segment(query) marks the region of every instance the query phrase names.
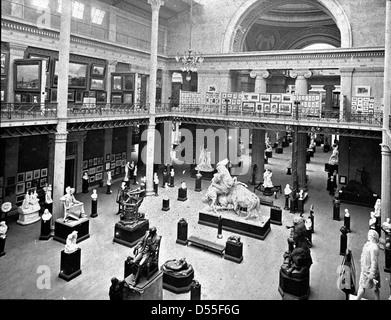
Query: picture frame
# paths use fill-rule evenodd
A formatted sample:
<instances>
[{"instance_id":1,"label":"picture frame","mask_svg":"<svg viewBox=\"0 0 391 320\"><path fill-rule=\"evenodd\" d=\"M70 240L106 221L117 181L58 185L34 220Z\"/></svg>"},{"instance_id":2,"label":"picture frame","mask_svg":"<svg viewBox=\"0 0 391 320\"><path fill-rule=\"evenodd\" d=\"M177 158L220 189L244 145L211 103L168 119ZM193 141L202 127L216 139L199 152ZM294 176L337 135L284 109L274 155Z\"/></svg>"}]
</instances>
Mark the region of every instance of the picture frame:
<instances>
[{"instance_id":1,"label":"picture frame","mask_svg":"<svg viewBox=\"0 0 391 320\"><path fill-rule=\"evenodd\" d=\"M36 169L35 171L34 169L33 175L33 179L39 179L40 177L40 169Z\"/></svg>"},{"instance_id":2,"label":"picture frame","mask_svg":"<svg viewBox=\"0 0 391 320\"><path fill-rule=\"evenodd\" d=\"M133 102L133 93L125 92L123 94L123 103L130 104L134 103Z\"/></svg>"},{"instance_id":3,"label":"picture frame","mask_svg":"<svg viewBox=\"0 0 391 320\"><path fill-rule=\"evenodd\" d=\"M18 173L17 176L17 183L21 183L24 182L25 178L25 173Z\"/></svg>"},{"instance_id":4,"label":"picture frame","mask_svg":"<svg viewBox=\"0 0 391 320\"><path fill-rule=\"evenodd\" d=\"M271 99L269 94L260 94L260 102L265 102L263 103L268 102L272 101L269 99Z\"/></svg>"},{"instance_id":5,"label":"picture frame","mask_svg":"<svg viewBox=\"0 0 391 320\"><path fill-rule=\"evenodd\" d=\"M103 172L103 166L101 165L99 166L97 166L96 169L96 173Z\"/></svg>"},{"instance_id":6,"label":"picture frame","mask_svg":"<svg viewBox=\"0 0 391 320\"><path fill-rule=\"evenodd\" d=\"M346 185L347 181L347 177L345 176L340 175L339 178L339 184Z\"/></svg>"},{"instance_id":7,"label":"picture frame","mask_svg":"<svg viewBox=\"0 0 391 320\"><path fill-rule=\"evenodd\" d=\"M106 69L106 65L97 64L93 63L92 65L91 63L91 76L99 76L104 77L105 75Z\"/></svg>"},{"instance_id":8,"label":"picture frame","mask_svg":"<svg viewBox=\"0 0 391 320\"><path fill-rule=\"evenodd\" d=\"M107 99L107 95L106 91L96 91L96 102L99 103L106 103Z\"/></svg>"},{"instance_id":9,"label":"picture frame","mask_svg":"<svg viewBox=\"0 0 391 320\"><path fill-rule=\"evenodd\" d=\"M93 166L93 159L92 158L88 160L88 166L91 167Z\"/></svg>"},{"instance_id":10,"label":"picture frame","mask_svg":"<svg viewBox=\"0 0 391 320\"><path fill-rule=\"evenodd\" d=\"M87 86L87 75L88 65L87 63L73 62L69 62L68 77L68 88L86 88ZM53 74L53 82L52 86L56 87L58 83L58 60L55 60Z\"/></svg>"},{"instance_id":11,"label":"picture frame","mask_svg":"<svg viewBox=\"0 0 391 320\"><path fill-rule=\"evenodd\" d=\"M278 103L271 103L270 106L270 112L273 113L278 113Z\"/></svg>"},{"instance_id":12,"label":"picture frame","mask_svg":"<svg viewBox=\"0 0 391 320\"><path fill-rule=\"evenodd\" d=\"M356 86L355 89L355 96L364 97L370 97L371 86Z\"/></svg>"},{"instance_id":13,"label":"picture frame","mask_svg":"<svg viewBox=\"0 0 391 320\"><path fill-rule=\"evenodd\" d=\"M68 90L68 97L67 101L70 102L75 102L75 90Z\"/></svg>"},{"instance_id":14,"label":"picture frame","mask_svg":"<svg viewBox=\"0 0 391 320\"><path fill-rule=\"evenodd\" d=\"M36 91L41 92L41 74L42 60L18 59L14 61L14 87L16 91L20 90L27 91Z\"/></svg>"},{"instance_id":15,"label":"picture frame","mask_svg":"<svg viewBox=\"0 0 391 320\"><path fill-rule=\"evenodd\" d=\"M41 178L40 181L40 188L46 187L45 186L47 182L47 178L45 177L46 178Z\"/></svg>"},{"instance_id":16,"label":"picture frame","mask_svg":"<svg viewBox=\"0 0 391 320\"><path fill-rule=\"evenodd\" d=\"M89 183L91 183L95 182L95 175L93 175L89 177Z\"/></svg>"},{"instance_id":17,"label":"picture frame","mask_svg":"<svg viewBox=\"0 0 391 320\"><path fill-rule=\"evenodd\" d=\"M112 74L112 91L122 91L122 76L120 75Z\"/></svg>"},{"instance_id":18,"label":"picture frame","mask_svg":"<svg viewBox=\"0 0 391 320\"><path fill-rule=\"evenodd\" d=\"M97 173L95 176L95 181L102 180L103 176L102 171L101 173Z\"/></svg>"},{"instance_id":19,"label":"picture frame","mask_svg":"<svg viewBox=\"0 0 391 320\"><path fill-rule=\"evenodd\" d=\"M293 102L292 99L293 98L292 95L288 94L282 94L281 97L281 102L284 103L291 103Z\"/></svg>"},{"instance_id":20,"label":"picture frame","mask_svg":"<svg viewBox=\"0 0 391 320\"><path fill-rule=\"evenodd\" d=\"M79 90L76 90L75 93L75 103L82 103L83 101L83 91Z\"/></svg>"},{"instance_id":21,"label":"picture frame","mask_svg":"<svg viewBox=\"0 0 391 320\"><path fill-rule=\"evenodd\" d=\"M259 94L254 94L256 93L252 94L251 93L249 101L255 102L259 102L260 96Z\"/></svg>"},{"instance_id":22,"label":"picture frame","mask_svg":"<svg viewBox=\"0 0 391 320\"><path fill-rule=\"evenodd\" d=\"M15 93L15 103L21 103L21 93Z\"/></svg>"},{"instance_id":23,"label":"picture frame","mask_svg":"<svg viewBox=\"0 0 391 320\"><path fill-rule=\"evenodd\" d=\"M276 103L280 103L281 101L281 95L279 94L271 94L271 102Z\"/></svg>"},{"instance_id":24,"label":"picture frame","mask_svg":"<svg viewBox=\"0 0 391 320\"><path fill-rule=\"evenodd\" d=\"M9 54L8 52L1 52L1 75L6 75L8 74Z\"/></svg>"},{"instance_id":25,"label":"picture frame","mask_svg":"<svg viewBox=\"0 0 391 320\"><path fill-rule=\"evenodd\" d=\"M88 173L90 175L92 175L96 173L96 167L91 167L93 168L89 168Z\"/></svg>"},{"instance_id":26,"label":"picture frame","mask_svg":"<svg viewBox=\"0 0 391 320\"><path fill-rule=\"evenodd\" d=\"M111 162L115 161L115 154L111 154L111 159L110 160Z\"/></svg>"},{"instance_id":27,"label":"picture frame","mask_svg":"<svg viewBox=\"0 0 391 320\"><path fill-rule=\"evenodd\" d=\"M110 169L115 169L116 165L116 163L115 162L111 162Z\"/></svg>"},{"instance_id":28,"label":"picture frame","mask_svg":"<svg viewBox=\"0 0 391 320\"><path fill-rule=\"evenodd\" d=\"M107 171L111 169L110 166L110 162L106 162L105 165L105 171Z\"/></svg>"},{"instance_id":29,"label":"picture frame","mask_svg":"<svg viewBox=\"0 0 391 320\"><path fill-rule=\"evenodd\" d=\"M88 160L84 160L82 164L82 169L87 169L88 167Z\"/></svg>"},{"instance_id":30,"label":"picture frame","mask_svg":"<svg viewBox=\"0 0 391 320\"><path fill-rule=\"evenodd\" d=\"M122 159L126 159L126 152L122 152L121 157Z\"/></svg>"},{"instance_id":31,"label":"picture frame","mask_svg":"<svg viewBox=\"0 0 391 320\"><path fill-rule=\"evenodd\" d=\"M93 164L95 167L98 163L98 158L96 157L97 158L93 158Z\"/></svg>"},{"instance_id":32,"label":"picture frame","mask_svg":"<svg viewBox=\"0 0 391 320\"><path fill-rule=\"evenodd\" d=\"M91 77L90 80L90 90L104 90L105 86L104 79L99 78L95 78Z\"/></svg>"},{"instance_id":33,"label":"picture frame","mask_svg":"<svg viewBox=\"0 0 391 320\"><path fill-rule=\"evenodd\" d=\"M24 103L30 103L32 102L31 98L31 94L29 93L22 93L21 96L21 102Z\"/></svg>"},{"instance_id":34,"label":"picture frame","mask_svg":"<svg viewBox=\"0 0 391 320\"><path fill-rule=\"evenodd\" d=\"M122 104L122 94L113 94L112 93L111 98L112 103L121 104Z\"/></svg>"},{"instance_id":35,"label":"picture frame","mask_svg":"<svg viewBox=\"0 0 391 320\"><path fill-rule=\"evenodd\" d=\"M255 104L254 102L243 102L242 106L242 110L245 111L247 111L254 112Z\"/></svg>"},{"instance_id":36,"label":"picture frame","mask_svg":"<svg viewBox=\"0 0 391 320\"><path fill-rule=\"evenodd\" d=\"M111 157L111 155L110 154L106 154L106 161L110 161Z\"/></svg>"},{"instance_id":37,"label":"picture frame","mask_svg":"<svg viewBox=\"0 0 391 320\"><path fill-rule=\"evenodd\" d=\"M264 103L264 112L266 113L270 113L270 103Z\"/></svg>"},{"instance_id":38,"label":"picture frame","mask_svg":"<svg viewBox=\"0 0 391 320\"><path fill-rule=\"evenodd\" d=\"M17 195L15 199L16 204L19 205L23 202L25 195L23 194L21 195Z\"/></svg>"},{"instance_id":39,"label":"picture frame","mask_svg":"<svg viewBox=\"0 0 391 320\"><path fill-rule=\"evenodd\" d=\"M134 84L135 80L134 74L125 74L127 75L123 75L123 90L126 91L133 91L134 89Z\"/></svg>"},{"instance_id":40,"label":"picture frame","mask_svg":"<svg viewBox=\"0 0 391 320\"><path fill-rule=\"evenodd\" d=\"M264 110L264 103L258 102L257 104L256 102L256 106L255 108L256 112L262 113Z\"/></svg>"},{"instance_id":41,"label":"picture frame","mask_svg":"<svg viewBox=\"0 0 391 320\"><path fill-rule=\"evenodd\" d=\"M31 181L33 178L33 171L27 171L26 174L25 179L26 183L27 181Z\"/></svg>"},{"instance_id":42,"label":"picture frame","mask_svg":"<svg viewBox=\"0 0 391 320\"><path fill-rule=\"evenodd\" d=\"M290 103L280 103L279 106L279 110L278 108L279 113L291 114L292 112L292 104Z\"/></svg>"},{"instance_id":43,"label":"picture frame","mask_svg":"<svg viewBox=\"0 0 391 320\"><path fill-rule=\"evenodd\" d=\"M121 173L120 168L121 167L116 167L115 170L115 175L117 175Z\"/></svg>"},{"instance_id":44,"label":"picture frame","mask_svg":"<svg viewBox=\"0 0 391 320\"><path fill-rule=\"evenodd\" d=\"M48 169L47 168L43 168L42 170L41 168L41 178L47 177Z\"/></svg>"},{"instance_id":45,"label":"picture frame","mask_svg":"<svg viewBox=\"0 0 391 320\"><path fill-rule=\"evenodd\" d=\"M28 181L27 183L26 181L26 189L28 189L32 187L32 181Z\"/></svg>"},{"instance_id":46,"label":"picture frame","mask_svg":"<svg viewBox=\"0 0 391 320\"><path fill-rule=\"evenodd\" d=\"M25 183L18 183L16 186L16 192L17 196L19 194L24 194L25 192Z\"/></svg>"},{"instance_id":47,"label":"picture frame","mask_svg":"<svg viewBox=\"0 0 391 320\"><path fill-rule=\"evenodd\" d=\"M122 160L116 160L115 165L116 167L121 166Z\"/></svg>"}]
</instances>

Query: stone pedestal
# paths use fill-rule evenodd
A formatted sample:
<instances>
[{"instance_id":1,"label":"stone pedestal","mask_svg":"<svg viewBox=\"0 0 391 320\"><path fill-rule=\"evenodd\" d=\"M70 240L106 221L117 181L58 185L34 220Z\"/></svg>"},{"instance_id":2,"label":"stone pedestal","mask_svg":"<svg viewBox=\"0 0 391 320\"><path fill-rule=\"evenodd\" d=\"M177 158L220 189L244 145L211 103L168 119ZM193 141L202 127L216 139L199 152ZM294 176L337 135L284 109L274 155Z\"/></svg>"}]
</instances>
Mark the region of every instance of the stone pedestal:
<instances>
[{"instance_id":1,"label":"stone pedestal","mask_svg":"<svg viewBox=\"0 0 391 320\"><path fill-rule=\"evenodd\" d=\"M278 225L282 225L282 210L280 207L272 206L270 208L270 223L273 224Z\"/></svg>"},{"instance_id":2,"label":"stone pedestal","mask_svg":"<svg viewBox=\"0 0 391 320\"><path fill-rule=\"evenodd\" d=\"M340 255L345 256L347 247L347 235L342 233L340 237Z\"/></svg>"},{"instance_id":3,"label":"stone pedestal","mask_svg":"<svg viewBox=\"0 0 391 320\"><path fill-rule=\"evenodd\" d=\"M169 211L170 209L170 203L169 199L163 199L163 203L162 208L163 211Z\"/></svg>"},{"instance_id":4,"label":"stone pedestal","mask_svg":"<svg viewBox=\"0 0 391 320\"><path fill-rule=\"evenodd\" d=\"M51 219L44 221L46 220L41 219L41 231L40 235L39 240L49 240L51 237Z\"/></svg>"},{"instance_id":5,"label":"stone pedestal","mask_svg":"<svg viewBox=\"0 0 391 320\"><path fill-rule=\"evenodd\" d=\"M239 242L228 240L226 243L225 251L224 256L225 259L233 261L237 263L241 263L243 259L243 243L239 241Z\"/></svg>"},{"instance_id":6,"label":"stone pedestal","mask_svg":"<svg viewBox=\"0 0 391 320\"><path fill-rule=\"evenodd\" d=\"M279 286L278 290L284 300L303 300L307 299L310 293L310 285L309 287L310 279L310 274L309 270L300 275L288 274L282 266L280 269L279 282Z\"/></svg>"},{"instance_id":7,"label":"stone pedestal","mask_svg":"<svg viewBox=\"0 0 391 320\"><path fill-rule=\"evenodd\" d=\"M291 198L290 201L290 213L295 213L297 211L298 203L298 198Z\"/></svg>"},{"instance_id":8,"label":"stone pedestal","mask_svg":"<svg viewBox=\"0 0 391 320\"><path fill-rule=\"evenodd\" d=\"M68 235L74 231L78 231L77 243L78 243L90 237L89 232L89 218L80 218L79 220L75 221L68 220L68 222L64 223L62 218L60 218L55 221L55 231L53 239L60 242L65 244L67 239Z\"/></svg>"},{"instance_id":9,"label":"stone pedestal","mask_svg":"<svg viewBox=\"0 0 391 320\"><path fill-rule=\"evenodd\" d=\"M154 190L155 196L158 196L158 183L154 183L153 188L154 186Z\"/></svg>"},{"instance_id":10,"label":"stone pedestal","mask_svg":"<svg viewBox=\"0 0 391 320\"><path fill-rule=\"evenodd\" d=\"M350 231L350 216L344 216L344 225L348 231L349 233ZM379 234L380 236L380 233Z\"/></svg>"},{"instance_id":11,"label":"stone pedestal","mask_svg":"<svg viewBox=\"0 0 391 320\"><path fill-rule=\"evenodd\" d=\"M91 213L90 217L93 217L94 218L98 216L97 211L97 200L91 200Z\"/></svg>"},{"instance_id":12,"label":"stone pedestal","mask_svg":"<svg viewBox=\"0 0 391 320\"><path fill-rule=\"evenodd\" d=\"M304 213L304 199L300 199L300 197L297 202L297 212L301 214L302 213Z\"/></svg>"},{"instance_id":13,"label":"stone pedestal","mask_svg":"<svg viewBox=\"0 0 391 320\"><path fill-rule=\"evenodd\" d=\"M124 226L119 222L115 224L115 226L113 242L121 244L130 247L132 247L137 244L144 235L149 228L149 219L144 219L146 220L141 220L137 221L133 224L128 225Z\"/></svg>"},{"instance_id":14,"label":"stone pedestal","mask_svg":"<svg viewBox=\"0 0 391 320\"><path fill-rule=\"evenodd\" d=\"M180 220L177 225L177 236L176 243L182 244L183 245L187 245L188 239L188 224L186 221L182 220Z\"/></svg>"},{"instance_id":15,"label":"stone pedestal","mask_svg":"<svg viewBox=\"0 0 391 320\"><path fill-rule=\"evenodd\" d=\"M191 285L191 300L201 300L201 285L196 281L194 279Z\"/></svg>"},{"instance_id":16,"label":"stone pedestal","mask_svg":"<svg viewBox=\"0 0 391 320\"><path fill-rule=\"evenodd\" d=\"M174 183L175 185L174 181L174 179L175 181L174 176L170 175L169 178L169 187L174 187Z\"/></svg>"},{"instance_id":17,"label":"stone pedestal","mask_svg":"<svg viewBox=\"0 0 391 320\"><path fill-rule=\"evenodd\" d=\"M123 291L122 300L163 300L163 271L158 271L148 280L144 277L142 277L137 285L133 286L130 284L133 278L132 274L125 279L126 284Z\"/></svg>"},{"instance_id":18,"label":"stone pedestal","mask_svg":"<svg viewBox=\"0 0 391 320\"><path fill-rule=\"evenodd\" d=\"M187 199L187 188L179 188L178 191L178 196L177 200L180 201L186 201Z\"/></svg>"},{"instance_id":19,"label":"stone pedestal","mask_svg":"<svg viewBox=\"0 0 391 320\"><path fill-rule=\"evenodd\" d=\"M17 221L18 224L23 225L28 225L36 222L40 220L41 219L39 214L40 208L39 204L31 207L27 209L24 209L21 207L18 208L19 218Z\"/></svg>"},{"instance_id":20,"label":"stone pedestal","mask_svg":"<svg viewBox=\"0 0 391 320\"><path fill-rule=\"evenodd\" d=\"M182 293L189 292L191 288L192 283L194 276L194 269L190 269L192 270L187 274L178 274L166 272L163 269L163 288L169 291L177 294Z\"/></svg>"},{"instance_id":21,"label":"stone pedestal","mask_svg":"<svg viewBox=\"0 0 391 320\"><path fill-rule=\"evenodd\" d=\"M340 201L335 199L333 202L333 220L339 221L340 219L340 205L341 205Z\"/></svg>"},{"instance_id":22,"label":"stone pedestal","mask_svg":"<svg viewBox=\"0 0 391 320\"><path fill-rule=\"evenodd\" d=\"M6 254L4 250L5 250L6 237L4 238L0 237L0 257L5 255Z\"/></svg>"},{"instance_id":23,"label":"stone pedestal","mask_svg":"<svg viewBox=\"0 0 391 320\"><path fill-rule=\"evenodd\" d=\"M60 270L59 277L67 281L69 281L76 277L82 273L80 268L81 264L81 250L79 247L75 252L71 253L65 253L65 249L61 251L61 257Z\"/></svg>"},{"instance_id":24,"label":"stone pedestal","mask_svg":"<svg viewBox=\"0 0 391 320\"><path fill-rule=\"evenodd\" d=\"M289 195L285 195L285 203L284 210L289 210Z\"/></svg>"},{"instance_id":25,"label":"stone pedestal","mask_svg":"<svg viewBox=\"0 0 391 320\"><path fill-rule=\"evenodd\" d=\"M195 191L198 192L202 191L202 186L201 188L202 182L202 177L196 177L195 182Z\"/></svg>"}]
</instances>

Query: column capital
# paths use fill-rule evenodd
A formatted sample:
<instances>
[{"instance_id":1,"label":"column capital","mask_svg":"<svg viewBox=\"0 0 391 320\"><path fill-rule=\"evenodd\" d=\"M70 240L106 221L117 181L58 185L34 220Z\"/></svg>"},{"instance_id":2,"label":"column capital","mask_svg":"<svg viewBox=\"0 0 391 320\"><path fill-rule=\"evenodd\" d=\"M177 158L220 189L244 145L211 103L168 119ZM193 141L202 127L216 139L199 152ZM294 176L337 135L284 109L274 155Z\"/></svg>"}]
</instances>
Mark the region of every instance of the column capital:
<instances>
[{"instance_id":1,"label":"column capital","mask_svg":"<svg viewBox=\"0 0 391 320\"><path fill-rule=\"evenodd\" d=\"M306 69L295 69L290 71L289 75L291 78L304 77L308 79L309 78L312 76L312 72L310 70Z\"/></svg>"},{"instance_id":2,"label":"column capital","mask_svg":"<svg viewBox=\"0 0 391 320\"><path fill-rule=\"evenodd\" d=\"M325 85L324 84L323 89L327 91L327 90L331 90L331 91L336 89L337 88L333 85Z\"/></svg>"},{"instance_id":3,"label":"column capital","mask_svg":"<svg viewBox=\"0 0 391 320\"><path fill-rule=\"evenodd\" d=\"M58 142L67 142L67 135L69 134L65 133L55 133L55 140L56 144Z\"/></svg>"},{"instance_id":4,"label":"column capital","mask_svg":"<svg viewBox=\"0 0 391 320\"><path fill-rule=\"evenodd\" d=\"M382 155L391 156L391 150L389 146L383 143L382 143L380 144L379 144L381 148L381 151Z\"/></svg>"},{"instance_id":5,"label":"column capital","mask_svg":"<svg viewBox=\"0 0 391 320\"><path fill-rule=\"evenodd\" d=\"M262 77L262 78L266 79L270 76L270 72L266 69L259 69L257 70L253 70L250 72L250 76L251 78Z\"/></svg>"},{"instance_id":6,"label":"column capital","mask_svg":"<svg viewBox=\"0 0 391 320\"><path fill-rule=\"evenodd\" d=\"M165 5L163 0L148 0L148 4L150 4L152 8L152 10L159 10L161 6Z\"/></svg>"}]
</instances>

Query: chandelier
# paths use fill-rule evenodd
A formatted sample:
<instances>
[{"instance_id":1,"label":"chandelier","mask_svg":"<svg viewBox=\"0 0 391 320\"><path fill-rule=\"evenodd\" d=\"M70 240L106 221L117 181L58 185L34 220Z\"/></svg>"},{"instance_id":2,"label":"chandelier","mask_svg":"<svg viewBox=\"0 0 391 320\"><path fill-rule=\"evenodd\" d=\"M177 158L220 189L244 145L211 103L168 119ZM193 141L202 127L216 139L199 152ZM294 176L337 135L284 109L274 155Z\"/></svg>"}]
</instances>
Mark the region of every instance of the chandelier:
<instances>
[{"instance_id":1,"label":"chandelier","mask_svg":"<svg viewBox=\"0 0 391 320\"><path fill-rule=\"evenodd\" d=\"M191 72L197 72L197 69L198 71L197 65L203 62L204 58L201 53L193 52L191 49L191 44L192 22L192 14L193 0L191 0L190 13L190 27L189 46L189 50L185 51L184 55L179 55L178 51L177 54L175 58L177 62L181 62L182 64L181 71L187 73L186 78L187 82L191 80Z\"/></svg>"}]
</instances>

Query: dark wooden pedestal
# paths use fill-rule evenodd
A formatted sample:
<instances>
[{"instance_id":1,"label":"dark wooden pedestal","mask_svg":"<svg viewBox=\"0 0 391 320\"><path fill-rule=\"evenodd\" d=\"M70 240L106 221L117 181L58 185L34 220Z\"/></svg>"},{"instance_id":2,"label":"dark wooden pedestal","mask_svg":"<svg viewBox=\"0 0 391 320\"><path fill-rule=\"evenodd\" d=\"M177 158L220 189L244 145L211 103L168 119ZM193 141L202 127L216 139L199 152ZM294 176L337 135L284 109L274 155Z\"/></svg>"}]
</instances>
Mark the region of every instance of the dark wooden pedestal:
<instances>
[{"instance_id":1,"label":"dark wooden pedestal","mask_svg":"<svg viewBox=\"0 0 391 320\"><path fill-rule=\"evenodd\" d=\"M272 158L272 151L265 151L265 153L266 157L271 158Z\"/></svg>"},{"instance_id":2,"label":"dark wooden pedestal","mask_svg":"<svg viewBox=\"0 0 391 320\"><path fill-rule=\"evenodd\" d=\"M202 178L197 178L196 176L195 185L195 191L198 192L202 191L202 186L201 188L202 182Z\"/></svg>"},{"instance_id":3,"label":"dark wooden pedestal","mask_svg":"<svg viewBox=\"0 0 391 320\"><path fill-rule=\"evenodd\" d=\"M149 280L146 279L146 277L142 277L137 285L133 286L132 283L133 278L133 274L124 279L124 280L128 285L123 289L122 294L122 300L163 300L163 271L158 271L153 274Z\"/></svg>"},{"instance_id":4,"label":"dark wooden pedestal","mask_svg":"<svg viewBox=\"0 0 391 320\"><path fill-rule=\"evenodd\" d=\"M168 199L163 199L162 210L165 211L169 211L170 209L170 200Z\"/></svg>"},{"instance_id":5,"label":"dark wooden pedestal","mask_svg":"<svg viewBox=\"0 0 391 320\"><path fill-rule=\"evenodd\" d=\"M42 218L41 221L41 231L40 235L39 240L49 240L51 237L51 219L50 219L46 221L45 222Z\"/></svg>"},{"instance_id":6,"label":"dark wooden pedestal","mask_svg":"<svg viewBox=\"0 0 391 320\"><path fill-rule=\"evenodd\" d=\"M310 279L310 275L309 270L305 273L299 276L292 275L288 275L284 268L280 268L279 282L279 286L278 290L284 300L303 300L307 299L310 293L310 285L309 287Z\"/></svg>"},{"instance_id":7,"label":"dark wooden pedestal","mask_svg":"<svg viewBox=\"0 0 391 320\"><path fill-rule=\"evenodd\" d=\"M272 206L270 208L270 223L273 224L278 225L282 225L282 210L280 207Z\"/></svg>"},{"instance_id":8,"label":"dark wooden pedestal","mask_svg":"<svg viewBox=\"0 0 391 320\"><path fill-rule=\"evenodd\" d=\"M179 188L178 191L178 196L177 200L180 201L186 201L187 199L187 188Z\"/></svg>"},{"instance_id":9,"label":"dark wooden pedestal","mask_svg":"<svg viewBox=\"0 0 391 320\"><path fill-rule=\"evenodd\" d=\"M227 241L226 244L224 256L225 259L236 262L237 263L241 263L243 259L243 244L244 243L240 242Z\"/></svg>"},{"instance_id":10,"label":"dark wooden pedestal","mask_svg":"<svg viewBox=\"0 0 391 320\"><path fill-rule=\"evenodd\" d=\"M190 273L186 275L171 273L165 272L163 269L163 288L169 291L177 294L182 293L189 292L191 288L193 277L194 279L194 269L192 269Z\"/></svg>"},{"instance_id":11,"label":"dark wooden pedestal","mask_svg":"<svg viewBox=\"0 0 391 320\"><path fill-rule=\"evenodd\" d=\"M129 226L124 226L119 222L115 224L114 237L112 241L129 247L132 247L137 244L138 241L144 236L146 232L149 228L149 219L140 220Z\"/></svg>"},{"instance_id":12,"label":"dark wooden pedestal","mask_svg":"<svg viewBox=\"0 0 391 320\"><path fill-rule=\"evenodd\" d=\"M98 204L97 202L99 201L95 200L91 200L91 215L89 216L94 218L98 216L97 209L97 204Z\"/></svg>"},{"instance_id":13,"label":"dark wooden pedestal","mask_svg":"<svg viewBox=\"0 0 391 320\"><path fill-rule=\"evenodd\" d=\"M0 257L5 255L6 254L5 251L4 252L5 246L6 238L0 238Z\"/></svg>"},{"instance_id":14,"label":"dark wooden pedestal","mask_svg":"<svg viewBox=\"0 0 391 320\"><path fill-rule=\"evenodd\" d=\"M61 251L61 257L60 270L59 277L67 281L69 281L76 277L82 273L80 268L81 262L81 250L79 247L75 252L71 253L65 253L65 249Z\"/></svg>"},{"instance_id":15,"label":"dark wooden pedestal","mask_svg":"<svg viewBox=\"0 0 391 320\"><path fill-rule=\"evenodd\" d=\"M340 201L338 200L334 200L333 209L333 220L339 221L340 219Z\"/></svg>"},{"instance_id":16,"label":"dark wooden pedestal","mask_svg":"<svg viewBox=\"0 0 391 320\"><path fill-rule=\"evenodd\" d=\"M78 231L77 243L78 243L90 237L89 232L89 218L81 218L77 221L69 221L64 223L62 218L60 218L55 221L55 233L53 239L60 242L65 244L67 239L68 235L74 231Z\"/></svg>"},{"instance_id":17,"label":"dark wooden pedestal","mask_svg":"<svg viewBox=\"0 0 391 320\"><path fill-rule=\"evenodd\" d=\"M275 151L277 154L282 154L283 152L283 147L277 147Z\"/></svg>"},{"instance_id":18,"label":"dark wooden pedestal","mask_svg":"<svg viewBox=\"0 0 391 320\"><path fill-rule=\"evenodd\" d=\"M188 239L187 240L188 234L188 224L186 221L182 220L180 220L177 225L177 236L176 243L182 244L183 245L187 245Z\"/></svg>"}]
</instances>

